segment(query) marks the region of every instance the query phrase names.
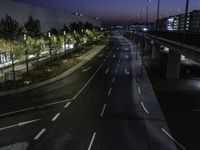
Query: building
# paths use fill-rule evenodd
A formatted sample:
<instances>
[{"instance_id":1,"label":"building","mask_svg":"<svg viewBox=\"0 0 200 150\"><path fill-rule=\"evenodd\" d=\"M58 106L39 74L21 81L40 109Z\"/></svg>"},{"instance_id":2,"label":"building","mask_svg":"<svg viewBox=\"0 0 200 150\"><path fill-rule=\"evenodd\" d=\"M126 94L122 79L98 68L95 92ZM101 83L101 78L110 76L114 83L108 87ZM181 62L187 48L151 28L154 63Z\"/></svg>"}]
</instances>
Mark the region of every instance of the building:
<instances>
[{"instance_id":1,"label":"building","mask_svg":"<svg viewBox=\"0 0 200 150\"><path fill-rule=\"evenodd\" d=\"M165 18L159 19L158 22L158 31L178 31L183 32L184 30L185 18L185 14L181 14L179 15L172 16ZM188 13L188 16L186 22L186 31L193 32L200 32L200 10L195 10L193 11Z\"/></svg>"},{"instance_id":2,"label":"building","mask_svg":"<svg viewBox=\"0 0 200 150\"><path fill-rule=\"evenodd\" d=\"M7 15L11 16L13 18L22 25L26 22L27 22L29 16L31 16L35 19L38 19L40 22L42 32L46 32L50 30L51 28L62 29L64 25L65 25L69 26L72 22L76 22L76 23L80 21L84 23L87 22L93 25L94 26L101 27L101 23L102 24L101 20L95 17L91 17L78 13L70 13L64 10L58 10L50 8L32 5L12 0L1 0L0 11L0 19L5 17ZM0 52L0 68L2 67L1 64L5 64L9 62L10 62L10 55L4 52Z\"/></svg>"},{"instance_id":3,"label":"building","mask_svg":"<svg viewBox=\"0 0 200 150\"><path fill-rule=\"evenodd\" d=\"M29 16L31 16L35 19L41 20L40 21L42 31L47 31L52 28L60 29L63 28L64 25L68 25L73 22L77 22L82 21L83 23L88 22L95 26L101 26L101 20L95 17L91 17L83 15L84 14L74 13L70 13L64 10L58 10L50 8L28 4L11 0L1 0L0 11L0 18L4 18L7 15L11 16L13 18L19 22L22 26L27 21Z\"/></svg>"}]
</instances>

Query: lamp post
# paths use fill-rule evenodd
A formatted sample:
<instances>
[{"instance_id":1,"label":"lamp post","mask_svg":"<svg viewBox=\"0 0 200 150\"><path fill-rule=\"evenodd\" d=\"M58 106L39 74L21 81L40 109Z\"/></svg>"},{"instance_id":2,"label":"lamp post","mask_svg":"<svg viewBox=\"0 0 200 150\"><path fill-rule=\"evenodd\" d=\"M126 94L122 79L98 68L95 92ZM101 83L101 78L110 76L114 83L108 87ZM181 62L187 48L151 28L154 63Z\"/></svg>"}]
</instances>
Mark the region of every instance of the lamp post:
<instances>
[{"instance_id":1,"label":"lamp post","mask_svg":"<svg viewBox=\"0 0 200 150\"><path fill-rule=\"evenodd\" d=\"M63 32L64 38L64 49L65 55L66 57L66 52L67 54L66 49L66 31Z\"/></svg>"},{"instance_id":2,"label":"lamp post","mask_svg":"<svg viewBox=\"0 0 200 150\"><path fill-rule=\"evenodd\" d=\"M28 59L28 53L26 41L27 41L27 36L28 35L24 34L24 42L25 56L26 66L27 74L29 74L29 70Z\"/></svg>"},{"instance_id":3,"label":"lamp post","mask_svg":"<svg viewBox=\"0 0 200 150\"><path fill-rule=\"evenodd\" d=\"M160 12L160 0L158 0L157 10L157 14L156 27L156 31L158 31L158 25L159 21L157 20L159 20Z\"/></svg>"},{"instance_id":4,"label":"lamp post","mask_svg":"<svg viewBox=\"0 0 200 150\"><path fill-rule=\"evenodd\" d=\"M186 41L186 31L187 25L188 15L189 1L190 0L186 0L186 6L185 11L184 24L184 29L183 42L184 44Z\"/></svg>"},{"instance_id":5,"label":"lamp post","mask_svg":"<svg viewBox=\"0 0 200 150\"><path fill-rule=\"evenodd\" d=\"M149 11L149 2L151 2L151 0L147 0L146 11L146 27L148 23L148 17L149 13L148 15Z\"/></svg>"},{"instance_id":6,"label":"lamp post","mask_svg":"<svg viewBox=\"0 0 200 150\"><path fill-rule=\"evenodd\" d=\"M52 33L48 32L49 45L49 49L50 61L51 61L52 52L51 47L51 34Z\"/></svg>"}]
</instances>

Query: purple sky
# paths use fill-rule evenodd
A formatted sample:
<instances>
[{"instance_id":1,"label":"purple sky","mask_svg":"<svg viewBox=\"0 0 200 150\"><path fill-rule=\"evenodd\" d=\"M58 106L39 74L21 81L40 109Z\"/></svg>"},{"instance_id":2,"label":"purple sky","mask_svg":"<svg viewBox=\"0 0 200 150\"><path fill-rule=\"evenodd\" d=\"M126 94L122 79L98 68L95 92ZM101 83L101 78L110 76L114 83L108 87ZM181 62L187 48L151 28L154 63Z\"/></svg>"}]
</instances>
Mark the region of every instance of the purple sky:
<instances>
[{"instance_id":1,"label":"purple sky","mask_svg":"<svg viewBox=\"0 0 200 150\"><path fill-rule=\"evenodd\" d=\"M133 21L138 20L142 17L140 17L141 12L143 12L143 21L145 17L145 10L142 9L144 8L146 9L146 1L148 0L19 0L17 1L22 1L30 3L38 4L39 5L45 5L51 7L64 9L73 12L79 12L84 13L88 15L97 17L101 18L104 22L117 22L121 21L121 22L125 23ZM178 14L179 12L183 12L185 8L185 1L187 0L160 0L161 2L161 17L165 17L168 15ZM157 0L152 0L149 4L149 20L154 20L156 16ZM196 9L200 9L200 0L190 0L190 10Z\"/></svg>"}]
</instances>

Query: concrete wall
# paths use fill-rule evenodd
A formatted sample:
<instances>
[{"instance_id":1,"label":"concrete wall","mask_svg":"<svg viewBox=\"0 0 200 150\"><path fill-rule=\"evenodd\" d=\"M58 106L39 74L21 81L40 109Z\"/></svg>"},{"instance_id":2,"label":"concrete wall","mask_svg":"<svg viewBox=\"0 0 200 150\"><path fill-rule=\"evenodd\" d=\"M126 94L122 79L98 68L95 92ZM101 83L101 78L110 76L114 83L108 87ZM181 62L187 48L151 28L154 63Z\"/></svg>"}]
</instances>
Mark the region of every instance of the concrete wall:
<instances>
[{"instance_id":1,"label":"concrete wall","mask_svg":"<svg viewBox=\"0 0 200 150\"><path fill-rule=\"evenodd\" d=\"M51 28L53 27L54 28L60 29L62 28L64 24L68 25L73 22L77 22L80 21L84 22L88 22L94 25L95 26L101 26L101 21L99 20L94 19L93 17L83 16L77 16L71 13L67 12L63 10L58 10L50 8L42 7L37 6L23 3L18 2L10 0L1 0L0 3L0 18L4 18L7 14L14 18L15 19L22 25L28 20L28 16L31 16L36 19L39 19L41 24L42 31L47 31Z\"/></svg>"}]
</instances>

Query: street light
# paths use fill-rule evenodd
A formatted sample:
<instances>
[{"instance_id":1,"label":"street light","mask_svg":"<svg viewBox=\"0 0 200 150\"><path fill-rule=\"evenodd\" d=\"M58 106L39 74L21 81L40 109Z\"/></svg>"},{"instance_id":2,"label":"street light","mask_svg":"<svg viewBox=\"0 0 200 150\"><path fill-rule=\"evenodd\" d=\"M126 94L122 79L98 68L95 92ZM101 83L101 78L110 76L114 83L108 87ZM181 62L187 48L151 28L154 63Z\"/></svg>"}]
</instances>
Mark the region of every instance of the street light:
<instances>
[{"instance_id":1,"label":"street light","mask_svg":"<svg viewBox=\"0 0 200 150\"><path fill-rule=\"evenodd\" d=\"M66 31L63 32L64 36L64 50L66 56Z\"/></svg>"},{"instance_id":2,"label":"street light","mask_svg":"<svg viewBox=\"0 0 200 150\"><path fill-rule=\"evenodd\" d=\"M27 35L25 33L24 36L24 44L25 52L26 66L27 74L29 74L29 70L28 59L28 52L26 43L27 39Z\"/></svg>"},{"instance_id":3,"label":"street light","mask_svg":"<svg viewBox=\"0 0 200 150\"><path fill-rule=\"evenodd\" d=\"M148 15L149 11L148 13L149 9L149 2L151 2L151 0L147 0L146 11L146 27L148 23Z\"/></svg>"},{"instance_id":4,"label":"street light","mask_svg":"<svg viewBox=\"0 0 200 150\"><path fill-rule=\"evenodd\" d=\"M188 13L189 4L189 0L186 0L186 5L185 12L184 25L184 29L183 42L184 44L186 41L186 29L187 25Z\"/></svg>"},{"instance_id":5,"label":"street light","mask_svg":"<svg viewBox=\"0 0 200 150\"><path fill-rule=\"evenodd\" d=\"M158 0L157 10L157 14L156 27L156 32L158 29L158 25L159 21L157 20L159 20L160 12L160 0Z\"/></svg>"},{"instance_id":6,"label":"street light","mask_svg":"<svg viewBox=\"0 0 200 150\"><path fill-rule=\"evenodd\" d=\"M52 52L51 47L51 34L52 33L48 32L49 45L49 49L50 61L51 61Z\"/></svg>"}]
</instances>

